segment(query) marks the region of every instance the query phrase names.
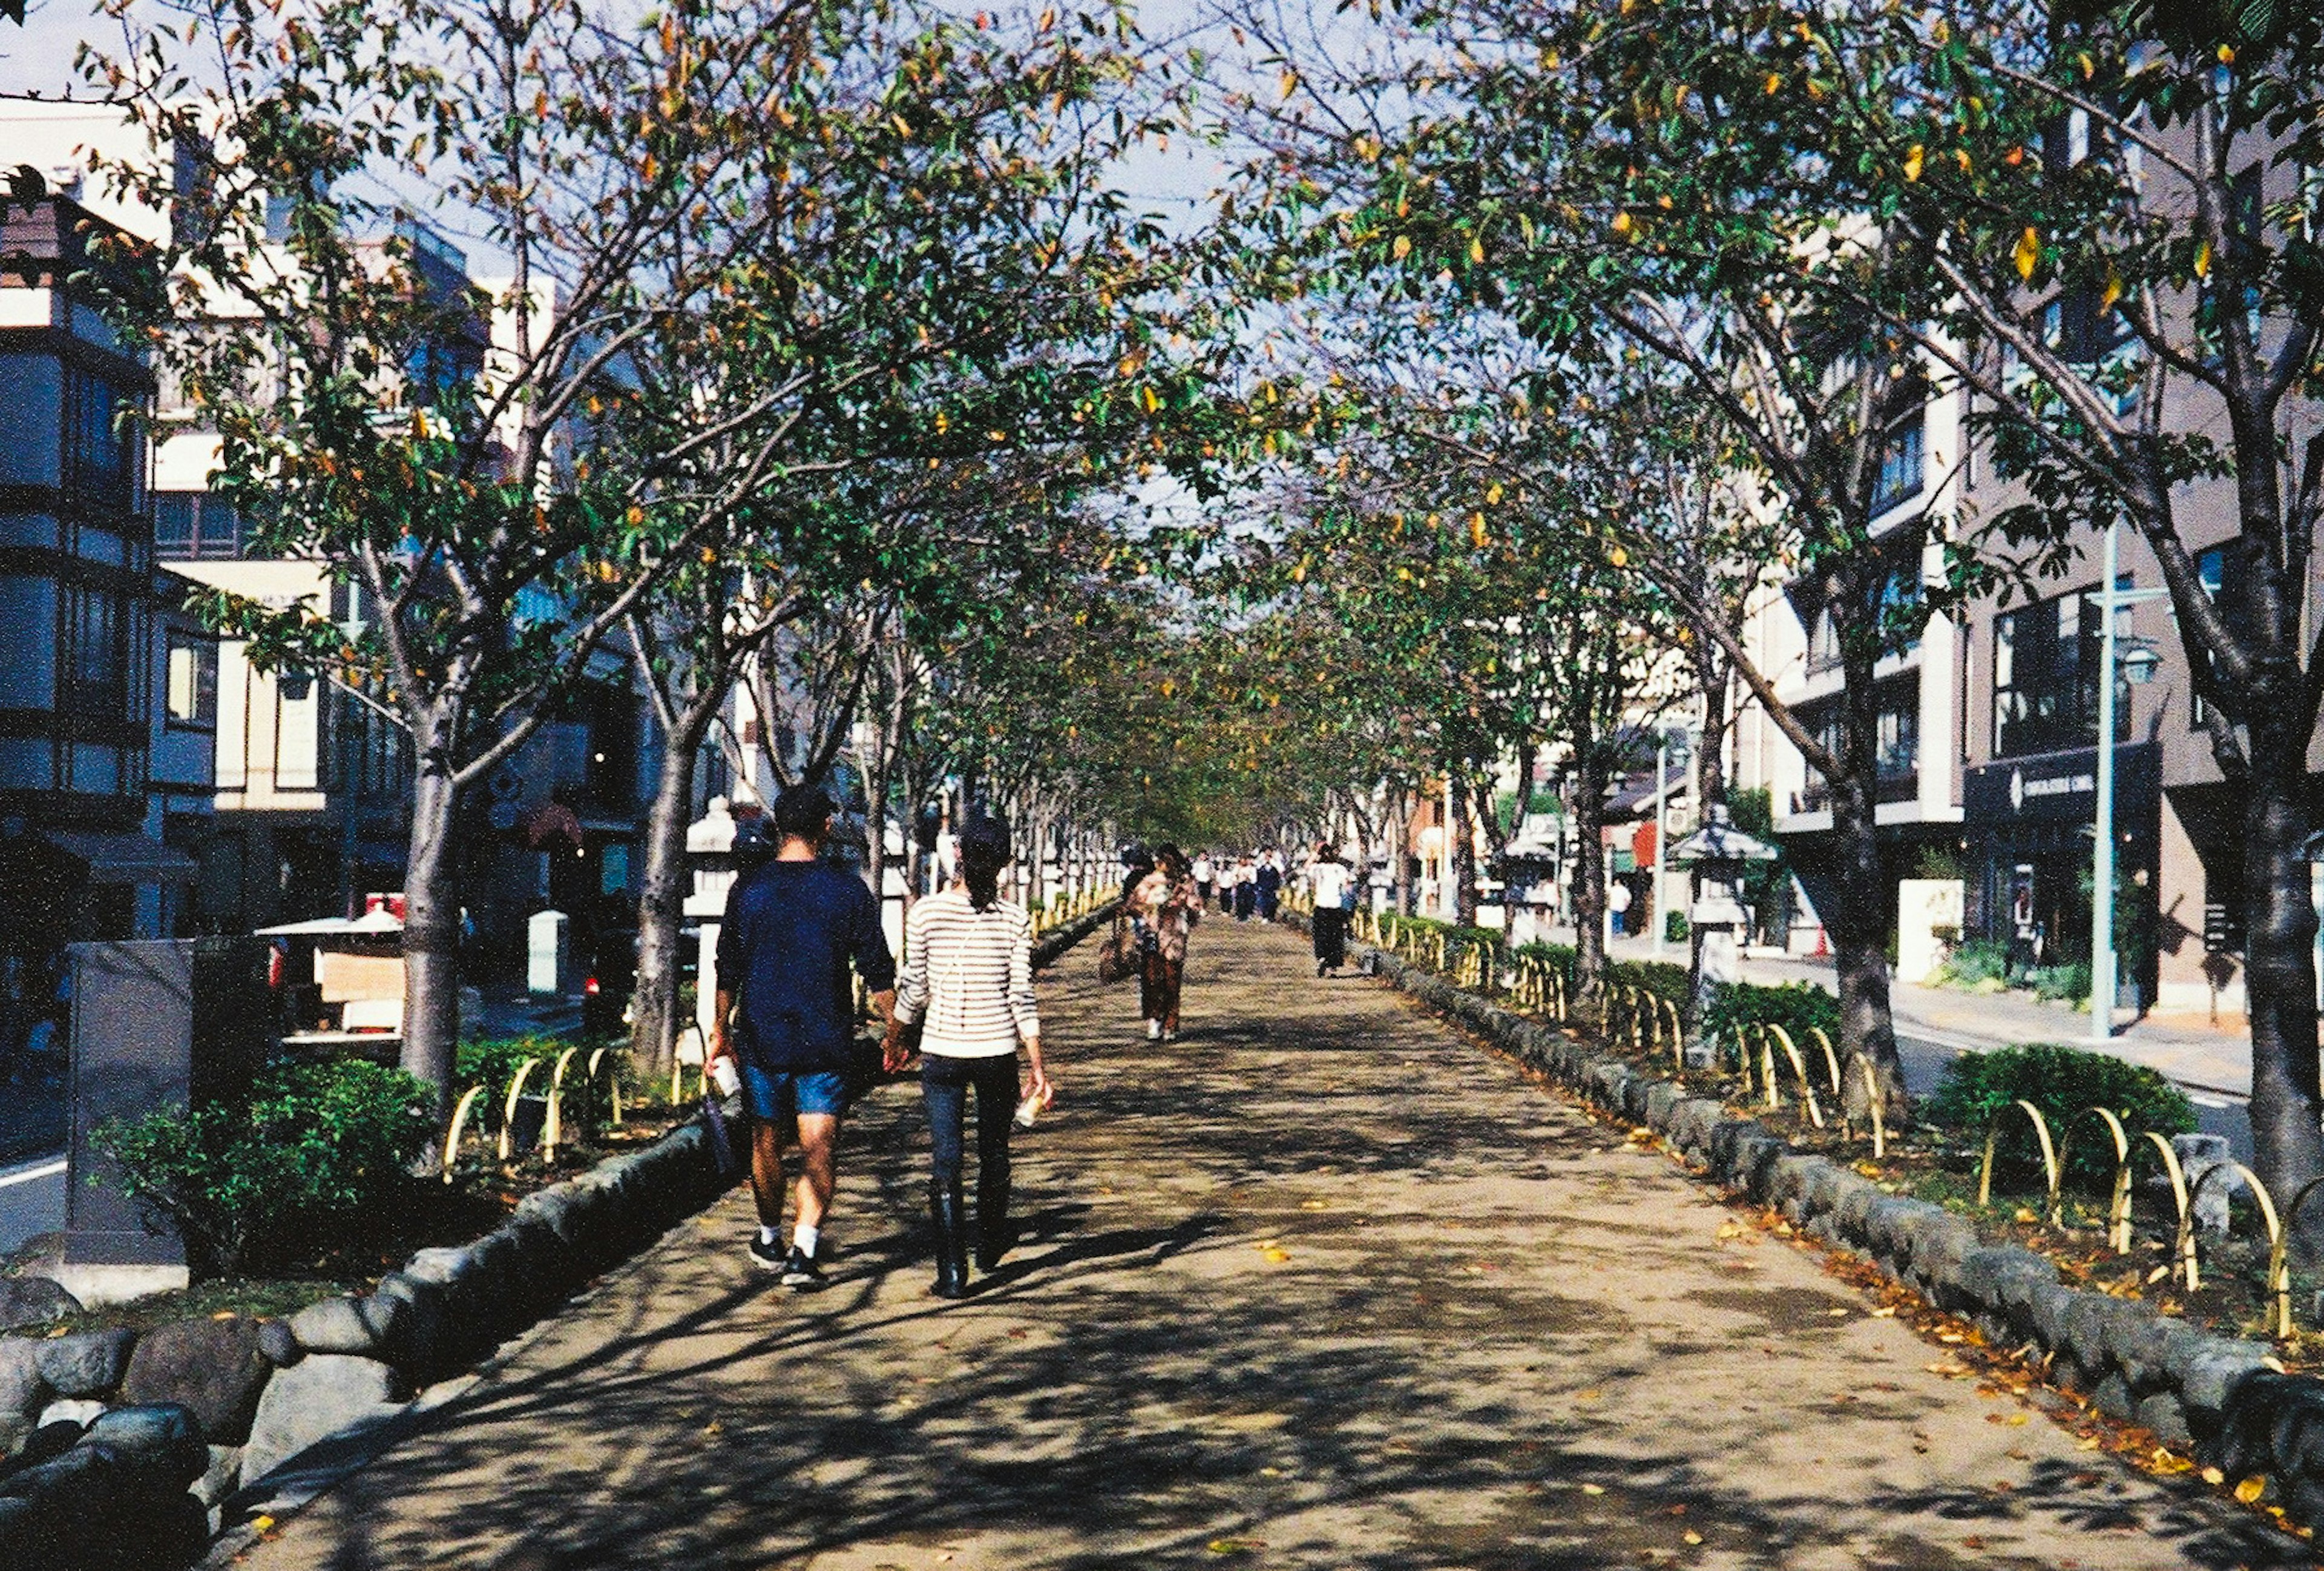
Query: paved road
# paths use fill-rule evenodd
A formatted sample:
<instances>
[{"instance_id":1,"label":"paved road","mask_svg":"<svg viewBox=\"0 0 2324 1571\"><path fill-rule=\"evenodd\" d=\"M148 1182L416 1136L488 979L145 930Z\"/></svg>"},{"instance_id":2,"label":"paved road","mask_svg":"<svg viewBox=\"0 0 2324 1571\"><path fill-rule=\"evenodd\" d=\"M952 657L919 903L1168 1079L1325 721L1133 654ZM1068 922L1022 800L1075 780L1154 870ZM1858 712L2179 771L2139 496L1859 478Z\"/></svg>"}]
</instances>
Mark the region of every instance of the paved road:
<instances>
[{"instance_id":1,"label":"paved road","mask_svg":"<svg viewBox=\"0 0 2324 1571\"><path fill-rule=\"evenodd\" d=\"M1369 981L1314 982L1296 938L1279 929L1210 923L1197 934L1184 1041L1148 1046L1126 995L1086 981L1084 951L1043 993L1064 1097L1019 1156L1031 1240L975 1299L949 1310L932 1302L919 1209L925 1132L907 1095L881 1093L851 1127L839 1215L840 1280L816 1298L770 1289L740 1252L748 1214L739 1195L674 1234L514 1349L502 1366L247 1556L249 1571L778 1566L809 1571L1089 1571L1122 1566L1479 1567L2220 1567L2309 1563L2303 1550L2199 1487L2126 1473L2042 1415L1934 1371L1941 1352L1870 1308L1802 1249L1746 1225L1677 1172Z\"/></svg>"},{"instance_id":2,"label":"paved road","mask_svg":"<svg viewBox=\"0 0 2324 1571\"><path fill-rule=\"evenodd\" d=\"M66 1176L62 1153L56 1153L0 1167L0 1254L7 1254L38 1234L61 1230L64 1223Z\"/></svg>"}]
</instances>

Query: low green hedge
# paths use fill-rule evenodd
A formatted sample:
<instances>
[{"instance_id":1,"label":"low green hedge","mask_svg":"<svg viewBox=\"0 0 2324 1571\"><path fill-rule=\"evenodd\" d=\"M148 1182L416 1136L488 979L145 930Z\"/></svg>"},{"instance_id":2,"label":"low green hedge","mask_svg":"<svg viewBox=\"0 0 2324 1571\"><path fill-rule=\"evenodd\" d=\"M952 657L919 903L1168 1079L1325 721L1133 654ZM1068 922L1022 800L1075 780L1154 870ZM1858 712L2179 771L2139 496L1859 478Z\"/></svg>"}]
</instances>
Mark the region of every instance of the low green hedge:
<instances>
[{"instance_id":1,"label":"low green hedge","mask_svg":"<svg viewBox=\"0 0 2324 1571\"><path fill-rule=\"evenodd\" d=\"M1823 1030L1838 1049L1840 1034L1840 1010L1837 996L1810 983L1792 983L1772 985L1734 982L1718 986L1703 1023L1708 1036L1722 1050L1733 1046L1738 1031L1758 1025L1779 1025L1804 1052L1810 1048L1812 1028Z\"/></svg>"},{"instance_id":2,"label":"low green hedge","mask_svg":"<svg viewBox=\"0 0 2324 1571\"><path fill-rule=\"evenodd\" d=\"M106 1122L92 1138L118 1164L128 1197L179 1233L197 1270L205 1275L242 1273L311 1257L350 1243L401 1210L417 1181L408 1169L434 1136L431 1092L413 1077L360 1058L277 1066L260 1073L247 1104L214 1104Z\"/></svg>"},{"instance_id":3,"label":"low green hedge","mask_svg":"<svg viewBox=\"0 0 2324 1571\"><path fill-rule=\"evenodd\" d=\"M1977 1146L2000 1118L1997 1160L2038 1169L2041 1152L2031 1122L2019 1112L2003 1116L2020 1098L2041 1109L2054 1141L2064 1142L2064 1174L2072 1181L2093 1185L2109 1182L2116 1166L2110 1138L2096 1117L2075 1123L2086 1108L2101 1106L2116 1114L2134 1141L2144 1130L2169 1136L2195 1129L2196 1112L2186 1095L2153 1069L2096 1051L2054 1044L2023 1044L1987 1052L1961 1052L1924 1108L1926 1117Z\"/></svg>"}]
</instances>

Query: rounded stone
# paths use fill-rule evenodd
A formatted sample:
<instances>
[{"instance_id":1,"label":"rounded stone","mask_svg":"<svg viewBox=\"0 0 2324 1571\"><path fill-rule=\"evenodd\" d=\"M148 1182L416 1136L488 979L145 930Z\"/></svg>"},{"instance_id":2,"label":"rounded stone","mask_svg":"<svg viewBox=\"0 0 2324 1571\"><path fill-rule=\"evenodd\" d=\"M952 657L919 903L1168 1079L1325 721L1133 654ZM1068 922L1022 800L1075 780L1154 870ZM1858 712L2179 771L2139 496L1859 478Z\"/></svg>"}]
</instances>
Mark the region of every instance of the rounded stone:
<instances>
[{"instance_id":1,"label":"rounded stone","mask_svg":"<svg viewBox=\"0 0 2324 1571\"><path fill-rule=\"evenodd\" d=\"M83 1307L71 1293L50 1278L35 1275L0 1279L0 1330L50 1324L80 1311Z\"/></svg>"},{"instance_id":2,"label":"rounded stone","mask_svg":"<svg viewBox=\"0 0 2324 1571\"><path fill-rule=\"evenodd\" d=\"M182 1321L158 1327L143 1336L130 1360L122 1385L123 1400L131 1404L180 1404L191 1416L206 1437L219 1443L237 1444L245 1437L261 1393L273 1368L260 1346L259 1323L244 1317Z\"/></svg>"},{"instance_id":3,"label":"rounded stone","mask_svg":"<svg viewBox=\"0 0 2324 1571\"><path fill-rule=\"evenodd\" d=\"M0 1338L0 1418L29 1418L45 1405L51 1394L39 1370L36 1343L22 1338Z\"/></svg>"},{"instance_id":4,"label":"rounded stone","mask_svg":"<svg viewBox=\"0 0 2324 1571\"><path fill-rule=\"evenodd\" d=\"M91 1399L69 1398L52 1401L41 1414L38 1428L43 1430L52 1426L69 1424L82 1431L106 1410L104 1403Z\"/></svg>"},{"instance_id":5,"label":"rounded stone","mask_svg":"<svg viewBox=\"0 0 2324 1571\"><path fill-rule=\"evenodd\" d=\"M297 1363L305 1353L288 1322L282 1319L270 1318L260 1323L257 1331L258 1346L269 1362L277 1368L286 1368Z\"/></svg>"},{"instance_id":6,"label":"rounded stone","mask_svg":"<svg viewBox=\"0 0 2324 1571\"><path fill-rule=\"evenodd\" d=\"M341 1295L307 1306L290 1316L288 1326L299 1346L309 1354L369 1354L380 1345L377 1329L361 1311L359 1299Z\"/></svg>"},{"instance_id":7,"label":"rounded stone","mask_svg":"<svg viewBox=\"0 0 2324 1571\"><path fill-rule=\"evenodd\" d=\"M117 1407L99 1416L89 1425L83 1443L109 1445L136 1466L180 1489L190 1485L207 1471L209 1460L201 1428L192 1411L180 1402Z\"/></svg>"},{"instance_id":8,"label":"rounded stone","mask_svg":"<svg viewBox=\"0 0 2324 1571\"><path fill-rule=\"evenodd\" d=\"M114 1328L41 1340L36 1344L39 1372L48 1386L63 1396L74 1398L94 1397L114 1391L120 1383L136 1338L128 1329Z\"/></svg>"}]
</instances>

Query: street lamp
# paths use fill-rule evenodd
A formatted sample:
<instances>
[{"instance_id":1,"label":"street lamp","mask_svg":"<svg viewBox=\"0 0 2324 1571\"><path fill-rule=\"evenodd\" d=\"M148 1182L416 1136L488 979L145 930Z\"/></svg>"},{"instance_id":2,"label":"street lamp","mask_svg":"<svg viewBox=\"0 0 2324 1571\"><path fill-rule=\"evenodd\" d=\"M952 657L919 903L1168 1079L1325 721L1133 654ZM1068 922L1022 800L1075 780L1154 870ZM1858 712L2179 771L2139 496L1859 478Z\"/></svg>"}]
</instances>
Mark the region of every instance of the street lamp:
<instances>
[{"instance_id":1,"label":"street lamp","mask_svg":"<svg viewBox=\"0 0 2324 1571\"><path fill-rule=\"evenodd\" d=\"M2164 596L2163 588L2123 591L2117 585L2118 522L2109 521L2104 535L2102 584L2094 596L2101 617L2092 910L2093 938L2090 1013L2092 1042L2102 1045L2110 1042L2117 987L2114 928L2115 837L2114 827L2115 677L2117 656L2116 611ZM2153 651L2135 639L2124 673L2135 684L2150 681L2159 661Z\"/></svg>"}]
</instances>

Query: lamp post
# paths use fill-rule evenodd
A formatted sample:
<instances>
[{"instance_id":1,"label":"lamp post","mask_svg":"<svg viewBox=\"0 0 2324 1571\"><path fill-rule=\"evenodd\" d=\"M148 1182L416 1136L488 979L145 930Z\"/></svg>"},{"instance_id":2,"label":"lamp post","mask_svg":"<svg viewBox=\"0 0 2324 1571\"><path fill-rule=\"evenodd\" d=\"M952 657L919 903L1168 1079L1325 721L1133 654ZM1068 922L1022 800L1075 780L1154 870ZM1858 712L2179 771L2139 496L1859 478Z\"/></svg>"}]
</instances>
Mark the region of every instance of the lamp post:
<instances>
[{"instance_id":1,"label":"lamp post","mask_svg":"<svg viewBox=\"0 0 2324 1571\"><path fill-rule=\"evenodd\" d=\"M2091 1040L2101 1045L2110 1042L2117 989L2114 926L2115 843L2113 793L2116 735L2115 677L2117 656L2116 612L2121 609L2163 596L2161 589L2123 591L2117 585L2118 522L2109 521L2104 535L2102 581L2096 596L2101 616L2092 910ZM2135 640L2128 673L2135 683L2142 683L2152 675L2156 658Z\"/></svg>"},{"instance_id":2,"label":"lamp post","mask_svg":"<svg viewBox=\"0 0 2324 1571\"><path fill-rule=\"evenodd\" d=\"M1658 960L1665 954L1667 926L1665 901L1667 776L1670 739L1674 723L1666 720L1658 725L1655 790L1655 828L1652 910L1649 919L1652 924L1652 953ZM1685 721L1674 724L1683 743L1691 734ZM1683 750L1679 759L1683 765L1690 753Z\"/></svg>"}]
</instances>

